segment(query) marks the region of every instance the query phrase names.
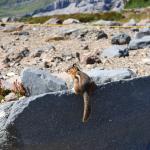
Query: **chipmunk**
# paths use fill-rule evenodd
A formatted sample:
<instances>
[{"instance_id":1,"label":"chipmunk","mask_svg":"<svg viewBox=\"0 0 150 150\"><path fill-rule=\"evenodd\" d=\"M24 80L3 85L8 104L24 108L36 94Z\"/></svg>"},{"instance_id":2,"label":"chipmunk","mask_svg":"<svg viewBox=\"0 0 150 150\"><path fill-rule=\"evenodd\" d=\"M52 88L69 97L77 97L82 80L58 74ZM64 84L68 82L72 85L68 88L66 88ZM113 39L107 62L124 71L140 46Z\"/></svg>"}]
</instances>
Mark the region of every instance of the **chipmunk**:
<instances>
[{"instance_id":1,"label":"chipmunk","mask_svg":"<svg viewBox=\"0 0 150 150\"><path fill-rule=\"evenodd\" d=\"M84 108L82 122L87 122L89 118L91 111L90 95L92 94L96 86L96 85L88 75L81 71L79 69L76 64L74 64L65 71L73 78L74 84L74 88L75 94L79 94L83 96L84 104Z\"/></svg>"}]
</instances>

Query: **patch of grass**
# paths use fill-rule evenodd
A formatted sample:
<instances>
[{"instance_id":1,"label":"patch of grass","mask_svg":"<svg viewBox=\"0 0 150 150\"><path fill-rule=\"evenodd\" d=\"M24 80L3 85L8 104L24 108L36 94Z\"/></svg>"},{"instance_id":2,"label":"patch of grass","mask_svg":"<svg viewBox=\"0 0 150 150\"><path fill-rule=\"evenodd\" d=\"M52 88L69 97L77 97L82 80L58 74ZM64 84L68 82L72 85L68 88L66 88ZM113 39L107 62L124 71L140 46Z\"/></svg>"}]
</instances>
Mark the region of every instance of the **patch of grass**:
<instances>
[{"instance_id":1,"label":"patch of grass","mask_svg":"<svg viewBox=\"0 0 150 150\"><path fill-rule=\"evenodd\" d=\"M13 84L13 87L12 92L16 94L17 98L19 98L26 95L26 91L22 83L21 83L16 80Z\"/></svg>"},{"instance_id":2,"label":"patch of grass","mask_svg":"<svg viewBox=\"0 0 150 150\"><path fill-rule=\"evenodd\" d=\"M150 0L130 0L126 5L126 7L124 7L129 9L130 7L130 9L135 8L142 8L150 6Z\"/></svg>"},{"instance_id":3,"label":"patch of grass","mask_svg":"<svg viewBox=\"0 0 150 150\"><path fill-rule=\"evenodd\" d=\"M36 17L30 17L24 18L19 21L22 21L28 23L35 24L39 23L43 23L50 19L50 18L54 18L55 17L61 19L63 21L69 18L72 18L77 19L81 22L85 22L84 23L98 20L102 19L107 20L113 20L111 21L117 20L115 21L122 19L123 19L123 15L121 13L113 12L108 12L104 13L91 13L81 14L83 13L79 14L59 15L50 16Z\"/></svg>"}]
</instances>

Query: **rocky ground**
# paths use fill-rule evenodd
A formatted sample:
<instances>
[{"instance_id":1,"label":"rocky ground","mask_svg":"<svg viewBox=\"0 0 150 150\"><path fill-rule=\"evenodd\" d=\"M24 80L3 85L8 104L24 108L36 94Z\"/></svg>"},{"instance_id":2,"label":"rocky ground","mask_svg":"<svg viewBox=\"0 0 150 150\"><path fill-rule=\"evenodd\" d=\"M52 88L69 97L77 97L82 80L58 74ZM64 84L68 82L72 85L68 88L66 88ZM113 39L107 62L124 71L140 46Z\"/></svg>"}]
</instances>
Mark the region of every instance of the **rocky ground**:
<instances>
[{"instance_id":1,"label":"rocky ground","mask_svg":"<svg viewBox=\"0 0 150 150\"><path fill-rule=\"evenodd\" d=\"M21 26L20 23L16 23L12 25L1 26L0 29L0 72L0 78L4 80L17 79L19 80L20 75L23 69L27 67L32 67L45 69L52 73L62 76L62 75L67 67L68 66L74 63L78 63L82 70L88 70L96 68L105 69L112 69L127 68L133 71L137 76L141 76L150 75L150 29L147 27L146 29L140 28L140 29L135 26L131 28L112 28L108 26L102 27L93 25L92 23L88 24L69 24L61 26L56 25L52 26L28 25ZM133 21L129 22L133 24Z\"/></svg>"}]
</instances>

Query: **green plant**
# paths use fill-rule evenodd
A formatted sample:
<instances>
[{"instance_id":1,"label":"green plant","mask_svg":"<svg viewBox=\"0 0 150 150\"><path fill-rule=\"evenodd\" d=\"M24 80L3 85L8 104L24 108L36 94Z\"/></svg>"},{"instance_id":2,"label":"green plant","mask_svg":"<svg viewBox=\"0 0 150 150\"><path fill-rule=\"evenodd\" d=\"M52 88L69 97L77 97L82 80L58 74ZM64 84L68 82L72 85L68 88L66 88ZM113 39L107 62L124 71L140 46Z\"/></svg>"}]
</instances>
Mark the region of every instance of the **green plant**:
<instances>
[{"instance_id":1,"label":"green plant","mask_svg":"<svg viewBox=\"0 0 150 150\"><path fill-rule=\"evenodd\" d=\"M128 2L127 3L125 7L126 8L132 8L130 9L135 8L139 8L146 7L150 6L150 0L131 0Z\"/></svg>"}]
</instances>

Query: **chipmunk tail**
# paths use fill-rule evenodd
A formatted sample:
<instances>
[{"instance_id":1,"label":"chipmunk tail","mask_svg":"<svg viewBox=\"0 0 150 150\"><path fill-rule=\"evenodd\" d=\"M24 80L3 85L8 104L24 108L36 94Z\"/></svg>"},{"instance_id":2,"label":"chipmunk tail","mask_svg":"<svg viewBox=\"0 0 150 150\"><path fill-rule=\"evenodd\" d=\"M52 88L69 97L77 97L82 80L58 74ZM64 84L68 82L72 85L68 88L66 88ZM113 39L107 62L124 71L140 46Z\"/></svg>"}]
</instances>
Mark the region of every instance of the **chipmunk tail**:
<instances>
[{"instance_id":1,"label":"chipmunk tail","mask_svg":"<svg viewBox=\"0 0 150 150\"><path fill-rule=\"evenodd\" d=\"M89 96L88 92L84 92L83 95L84 104L84 108L83 115L82 122L84 122L84 123L88 121L91 111L90 97Z\"/></svg>"}]
</instances>

